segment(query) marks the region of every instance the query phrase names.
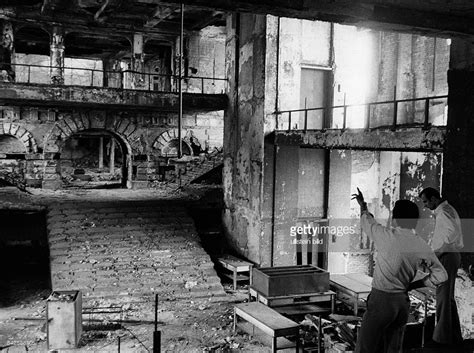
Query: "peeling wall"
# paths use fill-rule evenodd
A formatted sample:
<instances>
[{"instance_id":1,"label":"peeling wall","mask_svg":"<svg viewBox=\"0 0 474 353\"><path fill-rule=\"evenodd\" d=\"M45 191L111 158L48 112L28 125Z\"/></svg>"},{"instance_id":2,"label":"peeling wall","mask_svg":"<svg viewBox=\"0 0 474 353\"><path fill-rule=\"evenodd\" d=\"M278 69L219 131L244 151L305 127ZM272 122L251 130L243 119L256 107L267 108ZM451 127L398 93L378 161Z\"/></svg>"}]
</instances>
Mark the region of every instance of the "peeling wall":
<instances>
[{"instance_id":1,"label":"peeling wall","mask_svg":"<svg viewBox=\"0 0 474 353\"><path fill-rule=\"evenodd\" d=\"M225 148L223 180L225 208L223 219L226 233L236 251L246 256L257 263L261 262L260 240L262 236L262 225L261 220L262 214L264 135L265 109L265 69L266 47L266 17L246 14L228 16L227 46L226 57L227 74L230 79L229 84L229 99L231 107L227 110L224 122L224 134Z\"/></svg>"}]
</instances>

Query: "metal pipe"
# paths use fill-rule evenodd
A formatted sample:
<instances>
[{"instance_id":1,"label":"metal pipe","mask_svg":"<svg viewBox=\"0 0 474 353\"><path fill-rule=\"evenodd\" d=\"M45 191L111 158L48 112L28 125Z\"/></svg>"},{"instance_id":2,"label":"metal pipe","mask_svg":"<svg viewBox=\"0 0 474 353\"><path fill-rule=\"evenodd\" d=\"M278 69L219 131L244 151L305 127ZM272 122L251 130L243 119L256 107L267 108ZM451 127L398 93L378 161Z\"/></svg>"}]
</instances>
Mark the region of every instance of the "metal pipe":
<instances>
[{"instance_id":1,"label":"metal pipe","mask_svg":"<svg viewBox=\"0 0 474 353\"><path fill-rule=\"evenodd\" d=\"M275 216L276 208L275 204L276 200L276 171L277 155L278 147L274 141L273 150L273 159L272 192L272 206L270 244L270 266L273 267L274 261L274 253L275 231L276 230L275 223ZM282 18L278 17L277 28L277 34L276 67L276 82L275 111L279 110L278 109L279 103L279 71L280 49L280 35L281 19ZM279 115L277 114L275 115L276 121L276 129L278 129L278 125Z\"/></svg>"},{"instance_id":2,"label":"metal pipe","mask_svg":"<svg viewBox=\"0 0 474 353\"><path fill-rule=\"evenodd\" d=\"M179 53L179 71L178 76L179 84L178 82L179 94L179 101L178 122L178 158L182 158L182 127L183 107L183 103L182 80L183 61L184 33L184 4L181 4L181 20L180 27L179 48L180 46Z\"/></svg>"}]
</instances>

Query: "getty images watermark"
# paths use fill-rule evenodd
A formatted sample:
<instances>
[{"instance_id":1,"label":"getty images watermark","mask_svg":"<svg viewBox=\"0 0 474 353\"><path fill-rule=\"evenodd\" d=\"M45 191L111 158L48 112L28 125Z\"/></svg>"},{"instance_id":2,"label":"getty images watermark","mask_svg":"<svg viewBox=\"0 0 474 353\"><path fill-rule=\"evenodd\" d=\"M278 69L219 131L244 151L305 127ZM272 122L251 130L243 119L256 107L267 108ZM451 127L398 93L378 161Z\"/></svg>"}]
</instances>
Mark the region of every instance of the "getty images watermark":
<instances>
[{"instance_id":1,"label":"getty images watermark","mask_svg":"<svg viewBox=\"0 0 474 353\"><path fill-rule=\"evenodd\" d=\"M315 245L319 245L323 244L324 239L319 237L327 235L339 237L357 234L359 228L355 225L338 225L322 224L315 222L309 222L309 223L290 227L290 236L294 238L292 238L291 243L297 245L297 244L306 245L312 244Z\"/></svg>"}]
</instances>

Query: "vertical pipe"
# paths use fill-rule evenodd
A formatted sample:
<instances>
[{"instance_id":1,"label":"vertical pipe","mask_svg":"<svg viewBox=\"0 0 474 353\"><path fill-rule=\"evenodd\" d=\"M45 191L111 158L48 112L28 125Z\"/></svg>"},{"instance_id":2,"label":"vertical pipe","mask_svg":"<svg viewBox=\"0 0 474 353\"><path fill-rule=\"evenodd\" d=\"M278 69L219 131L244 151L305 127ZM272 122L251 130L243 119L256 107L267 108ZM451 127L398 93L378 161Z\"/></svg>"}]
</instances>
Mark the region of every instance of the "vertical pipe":
<instances>
[{"instance_id":1,"label":"vertical pipe","mask_svg":"<svg viewBox=\"0 0 474 353\"><path fill-rule=\"evenodd\" d=\"M394 105L393 122L392 129L395 130L397 125L398 106L397 97L397 87L395 84L394 89L394 95L393 97Z\"/></svg>"},{"instance_id":2,"label":"vertical pipe","mask_svg":"<svg viewBox=\"0 0 474 353\"><path fill-rule=\"evenodd\" d=\"M433 51L433 56L432 75L432 90L434 93L436 86L436 65L437 53L436 49L437 45L437 39L438 38L434 37L434 41L433 46L434 46Z\"/></svg>"},{"instance_id":3,"label":"vertical pipe","mask_svg":"<svg viewBox=\"0 0 474 353\"><path fill-rule=\"evenodd\" d=\"M179 84L178 82L179 92L179 101L178 122L178 158L182 158L182 127L183 105L182 79L183 59L183 50L184 44L183 46L184 38L184 4L181 4L181 18L180 29L179 48L180 46L179 53L179 72L178 76Z\"/></svg>"},{"instance_id":4,"label":"vertical pipe","mask_svg":"<svg viewBox=\"0 0 474 353\"><path fill-rule=\"evenodd\" d=\"M273 156L272 195L272 217L271 228L270 251L270 266L273 267L274 263L274 253L275 231L275 216L276 208L275 204L276 200L276 183L277 161L277 155L278 147L274 141ZM277 28L277 37L276 78L276 83L275 111L278 112L279 102L279 71L280 49L280 37L281 19L282 18L278 17ZM278 129L278 113L276 116L276 129Z\"/></svg>"},{"instance_id":5,"label":"vertical pipe","mask_svg":"<svg viewBox=\"0 0 474 353\"><path fill-rule=\"evenodd\" d=\"M343 130L347 129L346 128L347 120L347 114L346 97L346 93L344 93L343 114Z\"/></svg>"}]
</instances>

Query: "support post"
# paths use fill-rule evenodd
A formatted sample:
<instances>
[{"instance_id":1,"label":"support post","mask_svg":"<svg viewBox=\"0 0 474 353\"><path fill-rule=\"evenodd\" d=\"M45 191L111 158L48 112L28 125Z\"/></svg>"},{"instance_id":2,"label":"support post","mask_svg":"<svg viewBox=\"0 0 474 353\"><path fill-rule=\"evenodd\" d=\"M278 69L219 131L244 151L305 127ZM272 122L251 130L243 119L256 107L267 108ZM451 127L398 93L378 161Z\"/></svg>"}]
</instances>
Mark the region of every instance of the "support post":
<instances>
[{"instance_id":1,"label":"support post","mask_svg":"<svg viewBox=\"0 0 474 353\"><path fill-rule=\"evenodd\" d=\"M179 49L179 71L178 76L179 84L178 82L179 92L179 101L178 122L178 158L182 158L182 126L183 104L182 79L183 71L183 63L184 33L184 4L181 4L181 22L180 26Z\"/></svg>"},{"instance_id":2,"label":"support post","mask_svg":"<svg viewBox=\"0 0 474 353\"><path fill-rule=\"evenodd\" d=\"M114 174L115 168L114 169L115 157L115 140L112 136L110 143L110 153L109 168L110 174Z\"/></svg>"},{"instance_id":3,"label":"support post","mask_svg":"<svg viewBox=\"0 0 474 353\"><path fill-rule=\"evenodd\" d=\"M55 26L53 28L50 46L50 71L51 83L57 85L64 85L64 52L65 48L64 43L64 35L62 27Z\"/></svg>"},{"instance_id":4,"label":"support post","mask_svg":"<svg viewBox=\"0 0 474 353\"><path fill-rule=\"evenodd\" d=\"M104 159L103 142L103 136L99 137L99 159L98 164L99 169L102 169L104 165L103 163Z\"/></svg>"},{"instance_id":5,"label":"support post","mask_svg":"<svg viewBox=\"0 0 474 353\"><path fill-rule=\"evenodd\" d=\"M0 51L0 80L6 82L15 82L15 72L11 64L12 62L12 57L14 49L14 35L13 28L11 22L4 20L0 22L1 26Z\"/></svg>"}]
</instances>

